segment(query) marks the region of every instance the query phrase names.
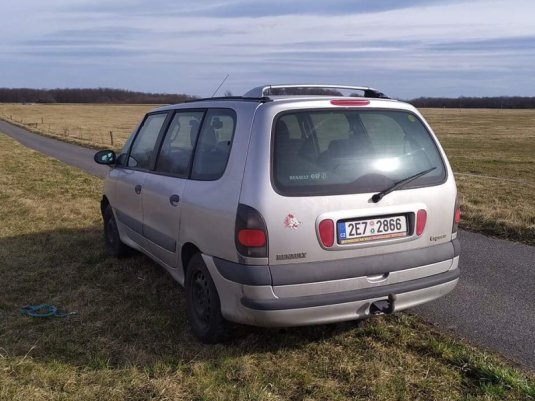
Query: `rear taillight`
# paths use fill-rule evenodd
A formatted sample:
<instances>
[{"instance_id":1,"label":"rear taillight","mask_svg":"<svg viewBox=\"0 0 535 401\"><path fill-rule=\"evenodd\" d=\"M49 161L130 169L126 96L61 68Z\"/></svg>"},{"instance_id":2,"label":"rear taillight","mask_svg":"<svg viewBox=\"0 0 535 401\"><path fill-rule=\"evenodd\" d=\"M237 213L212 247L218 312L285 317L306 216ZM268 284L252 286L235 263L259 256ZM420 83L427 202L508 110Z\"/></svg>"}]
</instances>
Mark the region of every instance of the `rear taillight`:
<instances>
[{"instance_id":1,"label":"rear taillight","mask_svg":"<svg viewBox=\"0 0 535 401\"><path fill-rule=\"evenodd\" d=\"M333 220L327 219L320 222L318 227L320 239L324 247L329 247L333 246L334 242L334 224Z\"/></svg>"},{"instance_id":2,"label":"rear taillight","mask_svg":"<svg viewBox=\"0 0 535 401\"><path fill-rule=\"evenodd\" d=\"M235 230L235 242L237 250L241 255L249 257L268 257L268 240L266 224L260 213L255 209L249 206L239 203L237 211Z\"/></svg>"},{"instance_id":3,"label":"rear taillight","mask_svg":"<svg viewBox=\"0 0 535 401\"><path fill-rule=\"evenodd\" d=\"M416 226L416 235L420 237L423 233L425 229L427 218L427 213L425 210L421 209L417 211Z\"/></svg>"},{"instance_id":4,"label":"rear taillight","mask_svg":"<svg viewBox=\"0 0 535 401\"><path fill-rule=\"evenodd\" d=\"M460 204L457 196L455 204L454 217L453 225L452 229L452 233L453 233L457 232L459 223L461 218Z\"/></svg>"}]
</instances>

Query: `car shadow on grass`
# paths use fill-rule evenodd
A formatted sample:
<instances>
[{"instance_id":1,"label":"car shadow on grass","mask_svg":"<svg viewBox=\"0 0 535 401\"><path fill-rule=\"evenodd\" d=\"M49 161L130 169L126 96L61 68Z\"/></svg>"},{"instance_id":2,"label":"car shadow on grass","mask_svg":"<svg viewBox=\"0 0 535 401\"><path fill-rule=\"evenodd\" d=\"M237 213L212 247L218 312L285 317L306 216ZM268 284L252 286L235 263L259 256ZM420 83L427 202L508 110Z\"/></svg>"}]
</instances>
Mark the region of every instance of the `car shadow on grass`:
<instances>
[{"instance_id":1,"label":"car shadow on grass","mask_svg":"<svg viewBox=\"0 0 535 401\"><path fill-rule=\"evenodd\" d=\"M0 300L0 347L9 357L28 356L38 359L63 362L84 367L152 366L160 362L177 366L195 360L216 358L221 355L234 356L252 353L276 352L282 349L296 349L309 343L337 336L355 328L356 322L300 328L270 329L231 325L229 338L220 345L203 345L193 337L186 318L183 289L166 271L144 255L134 252L127 258L118 260L108 257L104 248L101 226L94 227L55 230L0 239L0 274L5 285ZM79 314L63 318L32 318L19 315L19 310L24 304L54 303L62 311L75 311Z\"/></svg>"}]
</instances>

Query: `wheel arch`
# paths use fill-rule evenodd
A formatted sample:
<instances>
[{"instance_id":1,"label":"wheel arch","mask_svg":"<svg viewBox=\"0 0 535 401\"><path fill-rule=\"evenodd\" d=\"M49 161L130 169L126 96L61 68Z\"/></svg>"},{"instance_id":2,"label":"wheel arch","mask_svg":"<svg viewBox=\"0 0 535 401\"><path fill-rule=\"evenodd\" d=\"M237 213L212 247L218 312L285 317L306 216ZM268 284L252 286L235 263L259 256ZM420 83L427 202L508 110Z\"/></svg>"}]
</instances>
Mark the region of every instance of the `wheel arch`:
<instances>
[{"instance_id":1,"label":"wheel arch","mask_svg":"<svg viewBox=\"0 0 535 401\"><path fill-rule=\"evenodd\" d=\"M103 196L100 202L100 208L102 216L104 216L104 213L107 207L110 206L110 203L106 195L103 195Z\"/></svg>"},{"instance_id":2,"label":"wheel arch","mask_svg":"<svg viewBox=\"0 0 535 401\"><path fill-rule=\"evenodd\" d=\"M181 261L184 274L184 277L186 277L187 268L190 261L193 256L197 253L201 253L200 249L194 244L190 242L186 242L182 247L181 250Z\"/></svg>"}]
</instances>

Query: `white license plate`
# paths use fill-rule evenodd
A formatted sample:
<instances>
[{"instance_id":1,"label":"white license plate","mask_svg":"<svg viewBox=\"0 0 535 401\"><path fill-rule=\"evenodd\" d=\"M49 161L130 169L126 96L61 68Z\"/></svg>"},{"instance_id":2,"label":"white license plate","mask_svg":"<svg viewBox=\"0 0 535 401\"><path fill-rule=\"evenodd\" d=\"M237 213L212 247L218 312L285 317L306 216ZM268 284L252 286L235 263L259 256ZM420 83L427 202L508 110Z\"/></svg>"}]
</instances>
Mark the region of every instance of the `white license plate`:
<instances>
[{"instance_id":1,"label":"white license plate","mask_svg":"<svg viewBox=\"0 0 535 401\"><path fill-rule=\"evenodd\" d=\"M345 244L403 237L407 235L407 220L405 215L395 215L397 216L377 217L369 219L365 219L348 221L340 221L337 223L338 239L338 244Z\"/></svg>"}]
</instances>

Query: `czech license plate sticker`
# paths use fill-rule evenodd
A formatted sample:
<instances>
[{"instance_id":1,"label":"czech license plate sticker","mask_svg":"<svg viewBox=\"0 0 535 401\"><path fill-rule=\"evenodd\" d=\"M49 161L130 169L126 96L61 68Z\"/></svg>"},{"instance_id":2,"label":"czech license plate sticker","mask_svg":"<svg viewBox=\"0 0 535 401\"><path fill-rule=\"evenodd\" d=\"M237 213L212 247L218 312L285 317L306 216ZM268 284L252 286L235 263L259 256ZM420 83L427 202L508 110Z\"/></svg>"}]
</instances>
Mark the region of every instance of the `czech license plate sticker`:
<instances>
[{"instance_id":1,"label":"czech license plate sticker","mask_svg":"<svg viewBox=\"0 0 535 401\"><path fill-rule=\"evenodd\" d=\"M385 217L376 217L369 219L364 219L345 221L338 221L337 225L338 239L338 244L345 244L365 242L379 240L403 237L407 236L407 219L405 215L397 215Z\"/></svg>"}]
</instances>

